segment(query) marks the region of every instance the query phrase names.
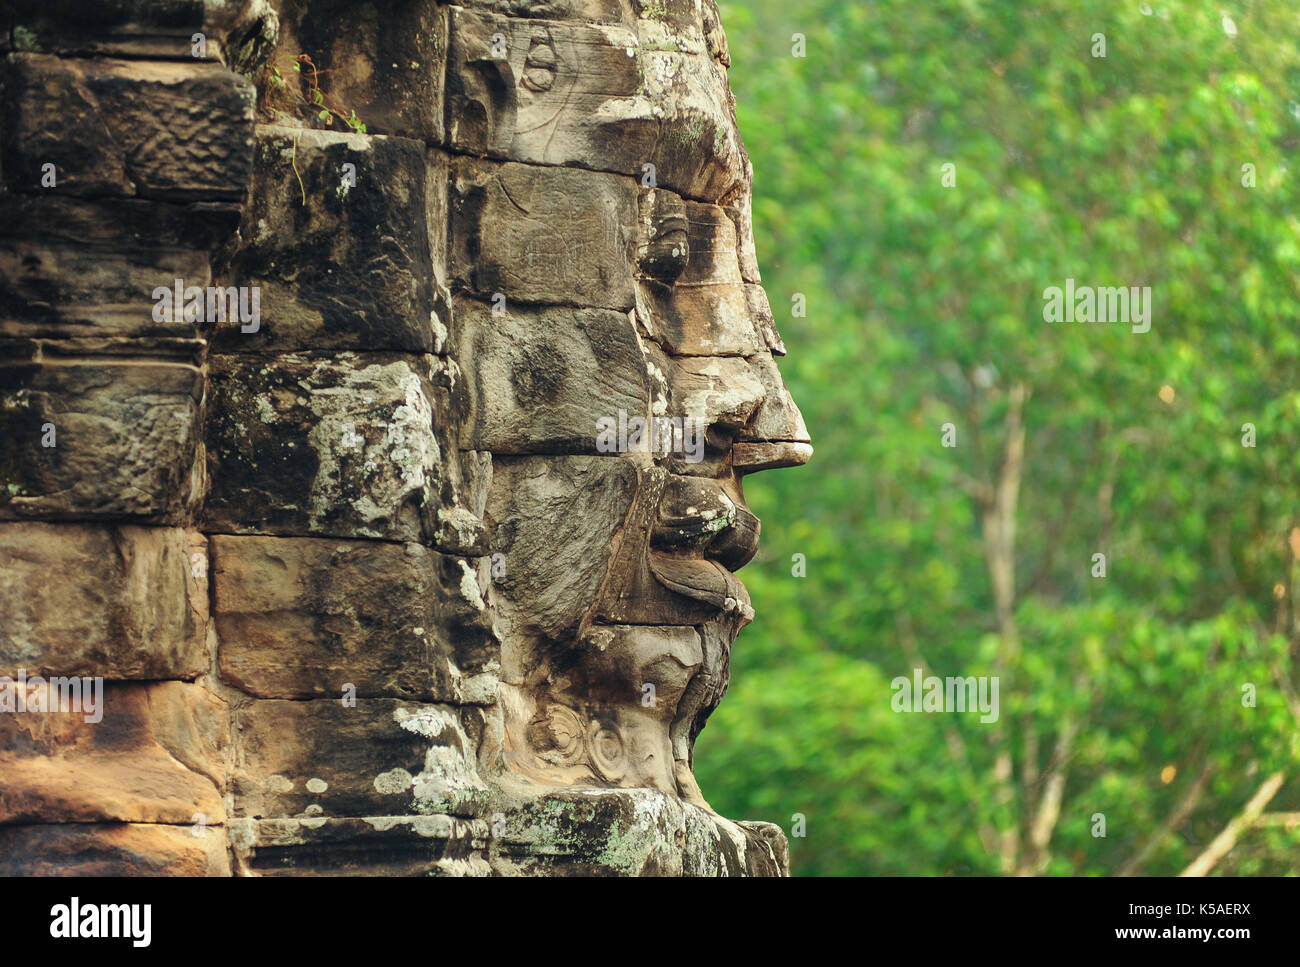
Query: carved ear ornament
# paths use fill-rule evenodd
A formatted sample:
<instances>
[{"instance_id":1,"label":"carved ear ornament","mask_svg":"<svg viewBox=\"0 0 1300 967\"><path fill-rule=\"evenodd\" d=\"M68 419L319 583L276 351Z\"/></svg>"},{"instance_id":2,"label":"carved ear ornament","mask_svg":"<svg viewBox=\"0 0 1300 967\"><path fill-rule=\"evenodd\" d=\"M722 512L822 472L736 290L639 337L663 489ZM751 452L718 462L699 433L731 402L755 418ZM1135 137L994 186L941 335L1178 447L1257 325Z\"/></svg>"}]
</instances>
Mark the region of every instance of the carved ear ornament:
<instances>
[{"instance_id":1,"label":"carved ear ornament","mask_svg":"<svg viewBox=\"0 0 1300 967\"><path fill-rule=\"evenodd\" d=\"M628 768L628 757L624 741L617 726L604 717L584 716L568 706L552 703L529 724L529 738L540 759L554 765L574 766L585 765L604 781L614 783L622 779Z\"/></svg>"},{"instance_id":2,"label":"carved ear ornament","mask_svg":"<svg viewBox=\"0 0 1300 967\"><path fill-rule=\"evenodd\" d=\"M525 62L521 84L530 90L540 93L548 91L552 88L558 73L558 56L548 32L539 32L533 36L530 49Z\"/></svg>"}]
</instances>

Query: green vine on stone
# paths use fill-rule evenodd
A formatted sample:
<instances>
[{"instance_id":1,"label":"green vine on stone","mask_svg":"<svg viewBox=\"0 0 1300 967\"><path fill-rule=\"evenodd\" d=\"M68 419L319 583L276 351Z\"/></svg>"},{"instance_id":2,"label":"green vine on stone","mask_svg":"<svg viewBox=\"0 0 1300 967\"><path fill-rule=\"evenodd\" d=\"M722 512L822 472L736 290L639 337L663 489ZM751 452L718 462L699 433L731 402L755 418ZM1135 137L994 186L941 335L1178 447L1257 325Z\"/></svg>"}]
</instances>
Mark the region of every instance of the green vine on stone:
<instances>
[{"instance_id":1,"label":"green vine on stone","mask_svg":"<svg viewBox=\"0 0 1300 967\"><path fill-rule=\"evenodd\" d=\"M316 118L327 125L333 125L335 117L353 133L366 134L366 124L358 119L354 110L346 110L320 86L320 76L332 71L319 69L308 54L300 53L294 61L294 70L303 77L307 85L307 93L293 92L277 67L270 67L268 77L270 85L277 90L293 94L304 104L317 111Z\"/></svg>"}]
</instances>

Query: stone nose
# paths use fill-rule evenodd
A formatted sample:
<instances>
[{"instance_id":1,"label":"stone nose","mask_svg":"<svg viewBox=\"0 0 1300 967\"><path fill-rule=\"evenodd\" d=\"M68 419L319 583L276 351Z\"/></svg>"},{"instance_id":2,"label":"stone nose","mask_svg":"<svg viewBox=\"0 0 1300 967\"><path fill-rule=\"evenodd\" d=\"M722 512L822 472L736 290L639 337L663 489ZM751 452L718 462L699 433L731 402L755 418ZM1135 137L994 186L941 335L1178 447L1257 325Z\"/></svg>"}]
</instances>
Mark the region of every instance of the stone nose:
<instances>
[{"instance_id":1,"label":"stone nose","mask_svg":"<svg viewBox=\"0 0 1300 967\"><path fill-rule=\"evenodd\" d=\"M765 393L753 416L737 436L733 449L733 466L737 473L744 474L770 469L804 465L813 453L810 437L801 413L784 383L772 355L764 353L750 357L747 361L754 376L764 387Z\"/></svg>"}]
</instances>

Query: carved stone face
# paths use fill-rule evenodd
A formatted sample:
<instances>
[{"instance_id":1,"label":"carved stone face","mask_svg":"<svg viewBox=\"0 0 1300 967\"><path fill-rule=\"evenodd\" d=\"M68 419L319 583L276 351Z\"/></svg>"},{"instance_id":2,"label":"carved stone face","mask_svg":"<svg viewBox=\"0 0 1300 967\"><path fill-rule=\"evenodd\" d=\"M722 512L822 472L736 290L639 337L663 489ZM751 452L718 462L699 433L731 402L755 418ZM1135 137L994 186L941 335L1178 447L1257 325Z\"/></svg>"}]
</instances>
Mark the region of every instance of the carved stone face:
<instances>
[{"instance_id":1,"label":"carved stone face","mask_svg":"<svg viewBox=\"0 0 1300 967\"><path fill-rule=\"evenodd\" d=\"M757 470L802 464L812 454L807 432L772 357L785 354L757 273L749 216L750 176L726 79L729 57L712 0L574 0L546 3L482 0L450 12L446 133L453 151L449 260L456 323L452 351L465 375L462 450L490 452L493 477L485 506L493 563L492 597L503 644L501 684L507 765L527 780L547 785L653 787L706 806L691 771L692 742L727 688L730 645L754 612L736 572L756 554L760 523L745 505L741 478Z\"/></svg>"},{"instance_id":2,"label":"carved stone face","mask_svg":"<svg viewBox=\"0 0 1300 967\"><path fill-rule=\"evenodd\" d=\"M805 462L809 438L773 362L783 352L759 278L749 222L750 174L726 81L727 52L712 0L258 0L94 5L26 2L41 49L1 57L0 344L0 679L27 671L104 679L102 718L0 715L0 873L449 872L778 873L787 868L780 829L707 815L691 772L691 743L727 687L729 647L753 612L735 572L754 555L759 529L740 488L745 473ZM157 312L173 285L204 295L257 291L258 319Z\"/></svg>"}]
</instances>

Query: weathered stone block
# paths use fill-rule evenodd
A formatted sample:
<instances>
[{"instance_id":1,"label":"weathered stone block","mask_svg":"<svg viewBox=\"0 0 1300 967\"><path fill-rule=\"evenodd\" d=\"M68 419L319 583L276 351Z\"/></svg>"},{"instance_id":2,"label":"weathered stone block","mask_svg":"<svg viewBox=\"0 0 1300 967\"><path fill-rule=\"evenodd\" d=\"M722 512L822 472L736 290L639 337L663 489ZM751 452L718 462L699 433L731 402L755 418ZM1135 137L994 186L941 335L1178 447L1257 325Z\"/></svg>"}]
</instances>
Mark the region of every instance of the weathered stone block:
<instances>
[{"instance_id":1,"label":"weathered stone block","mask_svg":"<svg viewBox=\"0 0 1300 967\"><path fill-rule=\"evenodd\" d=\"M249 334L234 326L219 328L212 338L216 351L269 352L334 348L435 352L435 327L444 325L449 311L440 289L444 261L446 157L430 151L428 163L444 170L426 173L426 148L415 140L269 127L258 128L256 176L243 231L244 241L230 271L236 284L260 287L261 320L258 330Z\"/></svg>"},{"instance_id":2,"label":"weathered stone block","mask_svg":"<svg viewBox=\"0 0 1300 967\"><path fill-rule=\"evenodd\" d=\"M196 347L179 340L173 348L177 358L130 358L121 354L122 347L100 346L118 355L59 355L78 346L20 341L0 345L0 518L28 517L133 518L160 523L181 523L203 492L202 442L199 427L199 404L204 390L201 371L183 355Z\"/></svg>"},{"instance_id":3,"label":"weathered stone block","mask_svg":"<svg viewBox=\"0 0 1300 967\"><path fill-rule=\"evenodd\" d=\"M157 310L166 307L156 289L174 291L177 278L184 287L208 288L210 280L210 251L238 228L238 207L225 203L178 205L132 199L81 200L64 197L0 193L0 221L6 228L0 235L0 336L48 338L112 338L145 336L162 340L196 337L199 323ZM148 347L136 347L135 352L151 353Z\"/></svg>"},{"instance_id":4,"label":"weathered stone block","mask_svg":"<svg viewBox=\"0 0 1300 967\"><path fill-rule=\"evenodd\" d=\"M216 64L59 58L42 54L11 55L4 67L3 156L4 185L14 192L44 192L92 197L136 197L176 202L242 202L252 173L254 89L248 80ZM55 185L42 184L45 164L55 165Z\"/></svg>"},{"instance_id":5,"label":"weathered stone block","mask_svg":"<svg viewBox=\"0 0 1300 967\"><path fill-rule=\"evenodd\" d=\"M549 20L565 20L605 24L633 25L636 17L632 0L462 0L456 5L469 9L486 11L505 16L534 18Z\"/></svg>"},{"instance_id":6,"label":"weathered stone block","mask_svg":"<svg viewBox=\"0 0 1300 967\"><path fill-rule=\"evenodd\" d=\"M544 798L524 802L505 815L503 832L491 854L493 866L499 873L533 875L708 876L788 876L787 852L780 829L764 823L734 823L662 792L650 789L590 790L552 792Z\"/></svg>"},{"instance_id":7,"label":"weathered stone block","mask_svg":"<svg viewBox=\"0 0 1300 967\"><path fill-rule=\"evenodd\" d=\"M503 637L537 635L558 639L571 634L597 598L639 486L638 468L629 460L615 457L571 457L495 458L487 509L492 551L500 554L504 573L494 579L494 596ZM512 678L520 672L506 655L502 676Z\"/></svg>"},{"instance_id":8,"label":"weathered stone block","mask_svg":"<svg viewBox=\"0 0 1300 967\"><path fill-rule=\"evenodd\" d=\"M509 305L520 302L578 305L627 311L634 304L631 255L635 244L630 228L636 224L636 186L631 178L517 164L497 164L459 160L452 170L450 268L453 282L489 300L500 291Z\"/></svg>"},{"instance_id":9,"label":"weathered stone block","mask_svg":"<svg viewBox=\"0 0 1300 967\"><path fill-rule=\"evenodd\" d=\"M280 698L397 697L424 701L491 702L495 697L497 663L483 601L478 597L477 635L470 616L458 613L451 599L461 598L466 566L418 544L300 538L213 536L214 619L220 641L219 658L222 680L254 696Z\"/></svg>"},{"instance_id":10,"label":"weathered stone block","mask_svg":"<svg viewBox=\"0 0 1300 967\"><path fill-rule=\"evenodd\" d=\"M341 353L326 356L292 354L274 358L216 356L210 360L211 407L208 434L213 486L205 508L206 528L236 533L290 534L377 538L417 542L433 532L441 482L442 451L434 431L444 421L434 410L436 396L431 380L447 365L437 357Z\"/></svg>"},{"instance_id":11,"label":"weathered stone block","mask_svg":"<svg viewBox=\"0 0 1300 967\"><path fill-rule=\"evenodd\" d=\"M194 679L208 667L208 585L206 543L201 534L171 528L26 522L0 523L0 674L14 676L21 667L29 674L86 675L112 679Z\"/></svg>"},{"instance_id":12,"label":"weathered stone block","mask_svg":"<svg viewBox=\"0 0 1300 967\"><path fill-rule=\"evenodd\" d=\"M309 67L302 65L303 74L295 71L295 59L308 54L318 71L317 85L328 97L327 105L363 122L369 134L395 135L437 145L443 141L443 91L447 43L446 10L435 0L382 0L373 3L350 0L271 0L279 18L279 38L269 63L289 85L301 86L302 95L310 97ZM271 97L270 105L287 111L302 98ZM315 117L321 107L302 107L296 112ZM343 127L337 117L332 124Z\"/></svg>"},{"instance_id":13,"label":"weathered stone block","mask_svg":"<svg viewBox=\"0 0 1300 967\"><path fill-rule=\"evenodd\" d=\"M706 426L740 430L749 422L765 398L767 390L747 359L730 356L689 356L664 360L664 367L668 374L669 398L668 409L671 414L680 414Z\"/></svg>"},{"instance_id":14,"label":"weathered stone block","mask_svg":"<svg viewBox=\"0 0 1300 967\"><path fill-rule=\"evenodd\" d=\"M553 785L586 785L603 782L629 787L651 787L677 793L670 729L687 684L703 662L700 636L693 627L617 626L593 626L572 642L551 648L550 674L521 686L504 685L501 691L507 737L505 757L511 768L541 783Z\"/></svg>"},{"instance_id":15,"label":"weathered stone block","mask_svg":"<svg viewBox=\"0 0 1300 967\"><path fill-rule=\"evenodd\" d=\"M689 258L682 272L676 281L676 285L705 285L736 284L742 281L740 270L736 232L735 227L723 209L717 206L685 200L684 205L687 227Z\"/></svg>"},{"instance_id":16,"label":"weathered stone block","mask_svg":"<svg viewBox=\"0 0 1300 967\"><path fill-rule=\"evenodd\" d=\"M176 682L145 684L109 682L98 693L100 721L95 721L94 703L59 712L30 710L0 715L0 823L89 822L139 822L191 825L198 813L205 825L220 824L226 817L221 792L227 724L225 703L200 686ZM46 688L44 702L51 705L52 689Z\"/></svg>"},{"instance_id":17,"label":"weathered stone block","mask_svg":"<svg viewBox=\"0 0 1300 967\"><path fill-rule=\"evenodd\" d=\"M414 704L387 699L358 699L351 708L338 699L305 701L256 700L238 708L235 713L234 815L239 817L320 820L330 817L395 816L441 812L465 813L485 801L487 790L477 773L477 742L468 734L461 713L451 706Z\"/></svg>"},{"instance_id":18,"label":"weathered stone block","mask_svg":"<svg viewBox=\"0 0 1300 967\"><path fill-rule=\"evenodd\" d=\"M464 299L457 304L453 353L463 362L468 409L460 446L497 453L595 453L599 421L604 418L617 420L620 412L645 418L649 411L646 366L633 325L626 314L599 309L539 308L517 305L498 315L479 301Z\"/></svg>"},{"instance_id":19,"label":"weathered stone block","mask_svg":"<svg viewBox=\"0 0 1300 967\"><path fill-rule=\"evenodd\" d=\"M643 254L637 286L637 313L647 332L673 354L687 356L726 356L749 355L767 348L756 331L753 308L740 272L735 228L722 208L688 201L681 205L681 215L674 217L659 192L650 205L643 196L643 222L651 222L642 231L653 239L666 232L675 252L679 244L683 252L674 266L665 269L652 247Z\"/></svg>"},{"instance_id":20,"label":"weathered stone block","mask_svg":"<svg viewBox=\"0 0 1300 967\"><path fill-rule=\"evenodd\" d=\"M651 335L671 353L682 356L742 356L761 351L764 347L754 329L744 285L738 284L665 286L644 279L638 283L637 311Z\"/></svg>"},{"instance_id":21,"label":"weathered stone block","mask_svg":"<svg viewBox=\"0 0 1300 967\"><path fill-rule=\"evenodd\" d=\"M275 35L274 17L264 0L97 0L92 4L81 0L7 0L16 31L0 35L0 50L41 51L67 54L185 61L221 60L229 64L248 59L263 38ZM195 33L202 34L202 43L196 43Z\"/></svg>"},{"instance_id":22,"label":"weathered stone block","mask_svg":"<svg viewBox=\"0 0 1300 967\"><path fill-rule=\"evenodd\" d=\"M690 3L668 15L663 5L643 9L634 27L584 24L568 20L515 19L486 11L452 8L446 97L448 142L454 150L541 165L566 165L620 173L642 178L653 164L655 183L701 200L716 201L743 176L742 149L724 69L709 48L696 5Z\"/></svg>"},{"instance_id":23,"label":"weathered stone block","mask_svg":"<svg viewBox=\"0 0 1300 967\"><path fill-rule=\"evenodd\" d=\"M493 871L482 855L489 827L488 822L444 815L420 816L379 816L360 818L305 818L262 820L241 819L230 822L230 834L239 872L264 876L286 875L365 876L490 876Z\"/></svg>"},{"instance_id":24,"label":"weathered stone block","mask_svg":"<svg viewBox=\"0 0 1300 967\"><path fill-rule=\"evenodd\" d=\"M193 56L191 40L193 33L203 29L204 0L106 0L92 5L73 0L11 0L7 5L13 23L22 27L15 31L13 49L161 57Z\"/></svg>"},{"instance_id":25,"label":"weathered stone block","mask_svg":"<svg viewBox=\"0 0 1300 967\"><path fill-rule=\"evenodd\" d=\"M191 825L101 824L81 824L0 826L0 875L30 877L117 876L231 876L224 830L220 827L209 827L197 838Z\"/></svg>"}]
</instances>

